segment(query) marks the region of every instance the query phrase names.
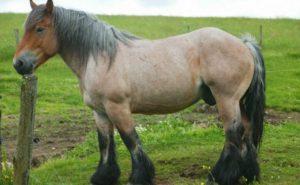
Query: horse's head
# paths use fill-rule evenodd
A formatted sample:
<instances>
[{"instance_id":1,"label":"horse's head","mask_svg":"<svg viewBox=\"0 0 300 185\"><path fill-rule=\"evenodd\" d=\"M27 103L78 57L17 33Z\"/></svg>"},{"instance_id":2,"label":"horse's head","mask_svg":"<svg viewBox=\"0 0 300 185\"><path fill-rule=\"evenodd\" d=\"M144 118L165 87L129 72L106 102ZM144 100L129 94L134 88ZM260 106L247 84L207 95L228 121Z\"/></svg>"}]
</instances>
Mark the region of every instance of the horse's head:
<instances>
[{"instance_id":1,"label":"horse's head","mask_svg":"<svg viewBox=\"0 0 300 185\"><path fill-rule=\"evenodd\" d=\"M32 9L27 19L25 26L25 33L20 43L17 48L16 52L14 56L13 63L14 67L18 73L23 75L32 73L36 68L47 61L51 57L55 55L58 51L58 43L53 23L53 14L54 6L52 0L48 0L45 5L37 5L31 0L30 0L30 4Z\"/></svg>"}]
</instances>

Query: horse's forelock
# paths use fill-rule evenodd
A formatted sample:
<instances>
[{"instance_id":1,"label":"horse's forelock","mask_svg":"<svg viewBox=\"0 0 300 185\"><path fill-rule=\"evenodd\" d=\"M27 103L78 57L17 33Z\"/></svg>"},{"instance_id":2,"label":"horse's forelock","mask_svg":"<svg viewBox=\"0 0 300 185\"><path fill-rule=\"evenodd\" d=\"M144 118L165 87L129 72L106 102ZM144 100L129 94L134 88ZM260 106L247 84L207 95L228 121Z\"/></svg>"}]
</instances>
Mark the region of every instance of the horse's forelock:
<instances>
[{"instance_id":1,"label":"horse's forelock","mask_svg":"<svg viewBox=\"0 0 300 185\"><path fill-rule=\"evenodd\" d=\"M39 22L42 21L45 15L46 8L45 5L40 5L38 6L32 10L28 16L26 21L25 24L25 29L28 30L32 28L34 26Z\"/></svg>"}]
</instances>

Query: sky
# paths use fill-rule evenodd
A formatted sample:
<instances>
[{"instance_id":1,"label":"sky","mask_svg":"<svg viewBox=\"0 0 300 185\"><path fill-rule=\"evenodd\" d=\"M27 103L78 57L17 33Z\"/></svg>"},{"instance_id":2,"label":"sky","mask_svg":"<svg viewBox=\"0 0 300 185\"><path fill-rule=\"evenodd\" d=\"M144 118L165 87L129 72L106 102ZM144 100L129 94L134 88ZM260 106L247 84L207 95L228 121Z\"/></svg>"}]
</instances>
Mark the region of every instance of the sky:
<instances>
[{"instance_id":1,"label":"sky","mask_svg":"<svg viewBox=\"0 0 300 185\"><path fill-rule=\"evenodd\" d=\"M53 0L55 5L73 9L82 10L95 14L122 15L157 15L174 16L197 17L206 17L210 16L215 17L244 17L267 18L293 18L300 19L300 0L83 0ZM29 0L0 0L0 12L29 12L30 10ZM34 0L38 4L46 3L46 0Z\"/></svg>"}]
</instances>

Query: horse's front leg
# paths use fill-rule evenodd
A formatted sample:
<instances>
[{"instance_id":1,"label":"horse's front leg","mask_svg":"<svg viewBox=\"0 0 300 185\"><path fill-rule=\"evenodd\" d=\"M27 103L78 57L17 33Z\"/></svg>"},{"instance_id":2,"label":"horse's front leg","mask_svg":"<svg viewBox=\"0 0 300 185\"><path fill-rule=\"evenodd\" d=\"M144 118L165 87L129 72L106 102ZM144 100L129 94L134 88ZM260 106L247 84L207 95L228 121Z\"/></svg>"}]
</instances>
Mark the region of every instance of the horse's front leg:
<instances>
[{"instance_id":1,"label":"horse's front leg","mask_svg":"<svg viewBox=\"0 0 300 185\"><path fill-rule=\"evenodd\" d=\"M145 153L142 148L141 142L137 133L134 127L135 125L130 112L129 105L123 103L121 104L110 102L106 106L106 110L109 117L116 127L117 128L124 143L128 149L131 155L132 165L132 171L129 180L130 184L135 185L151 185L155 183L153 182L155 173L154 167L151 161Z\"/></svg>"},{"instance_id":2,"label":"horse's front leg","mask_svg":"<svg viewBox=\"0 0 300 185\"><path fill-rule=\"evenodd\" d=\"M94 112L95 121L96 121L98 137L99 147L101 158L101 159L98 165L97 170L94 174L91 179L91 183L94 185L113 185L117 184L118 179L120 175L120 170L118 165L116 161L115 147L114 140L114 129L113 125L109 120L106 114L102 113Z\"/></svg>"}]
</instances>

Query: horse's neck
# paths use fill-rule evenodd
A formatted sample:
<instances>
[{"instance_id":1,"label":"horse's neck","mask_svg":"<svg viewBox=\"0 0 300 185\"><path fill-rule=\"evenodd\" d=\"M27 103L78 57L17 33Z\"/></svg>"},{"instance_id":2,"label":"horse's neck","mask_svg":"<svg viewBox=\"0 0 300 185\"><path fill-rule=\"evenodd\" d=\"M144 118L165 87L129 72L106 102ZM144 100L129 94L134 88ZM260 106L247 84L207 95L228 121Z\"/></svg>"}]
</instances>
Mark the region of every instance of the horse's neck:
<instances>
[{"instance_id":1,"label":"horse's neck","mask_svg":"<svg viewBox=\"0 0 300 185\"><path fill-rule=\"evenodd\" d=\"M109 67L109 58L107 55L106 57L101 54L98 55L98 57L95 57L91 54L89 58L86 62L80 61L79 62L78 58L71 55L65 54L64 55L60 54L64 61L67 65L77 77L79 79L80 83L80 84L84 86L86 78L87 73L91 73L96 71L99 73L104 73Z\"/></svg>"},{"instance_id":2,"label":"horse's neck","mask_svg":"<svg viewBox=\"0 0 300 185\"><path fill-rule=\"evenodd\" d=\"M67 65L77 77L79 79L81 79L84 73L85 73L86 67L86 63L78 61L78 59L77 59L71 55L69 54L61 54L63 53L60 54L64 61Z\"/></svg>"},{"instance_id":3,"label":"horse's neck","mask_svg":"<svg viewBox=\"0 0 300 185\"><path fill-rule=\"evenodd\" d=\"M103 63L106 65L99 65L102 67L106 69L108 69L110 66L110 57L107 55L109 54L101 54L101 51L99 51L98 56L95 58L91 53L89 59L86 61L80 61L79 57L74 57L74 54L60 51L59 54L67 65L79 79L82 79L87 71L86 69L89 62L99 63ZM120 50L120 48L126 48L129 46L124 45L122 42L118 41L117 42L118 47L117 45L118 50Z\"/></svg>"}]
</instances>

